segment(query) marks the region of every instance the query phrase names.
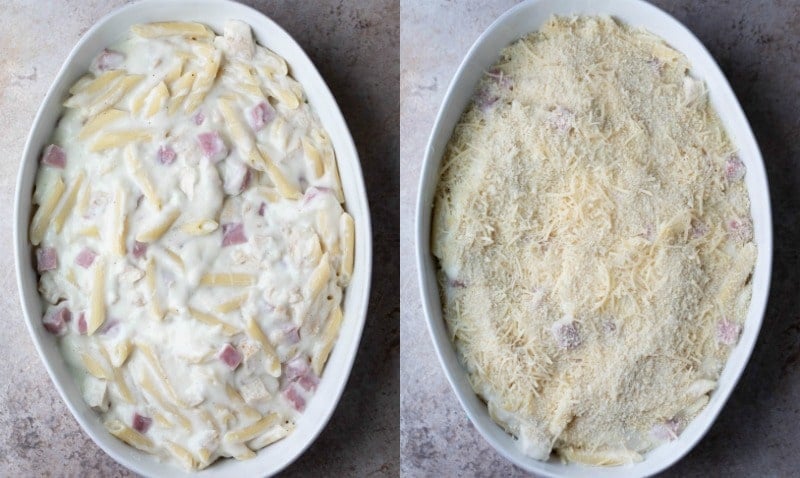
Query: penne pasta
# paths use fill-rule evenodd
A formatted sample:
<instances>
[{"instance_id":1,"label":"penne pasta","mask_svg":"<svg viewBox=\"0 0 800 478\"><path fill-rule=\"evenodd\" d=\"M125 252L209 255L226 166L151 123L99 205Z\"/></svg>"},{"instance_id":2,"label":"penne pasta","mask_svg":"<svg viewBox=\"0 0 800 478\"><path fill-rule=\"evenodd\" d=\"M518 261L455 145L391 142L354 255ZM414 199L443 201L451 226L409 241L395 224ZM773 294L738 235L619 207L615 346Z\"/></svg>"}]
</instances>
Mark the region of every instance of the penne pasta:
<instances>
[{"instance_id":1,"label":"penne pasta","mask_svg":"<svg viewBox=\"0 0 800 478\"><path fill-rule=\"evenodd\" d=\"M219 226L217 222L213 220L209 220L201 220L188 222L181 225L180 229L184 232L191 235L204 235L209 234L217 230L218 226Z\"/></svg>"},{"instance_id":2,"label":"penne pasta","mask_svg":"<svg viewBox=\"0 0 800 478\"><path fill-rule=\"evenodd\" d=\"M320 178L324 173L324 167L318 150L310 142L306 137L301 140L305 157L311 166L311 170L314 178Z\"/></svg>"},{"instance_id":3,"label":"penne pasta","mask_svg":"<svg viewBox=\"0 0 800 478\"><path fill-rule=\"evenodd\" d=\"M152 140L152 136L150 132L142 129L134 130L102 133L90 147L90 152L99 152L115 148L120 148L135 143L147 142Z\"/></svg>"},{"instance_id":4,"label":"penne pasta","mask_svg":"<svg viewBox=\"0 0 800 478\"><path fill-rule=\"evenodd\" d=\"M215 310L220 313L228 313L239 310L244 302L249 298L249 294L245 293L235 297L228 301L222 303L215 307Z\"/></svg>"},{"instance_id":5,"label":"penne pasta","mask_svg":"<svg viewBox=\"0 0 800 478\"><path fill-rule=\"evenodd\" d=\"M161 385L168 393L170 397L177 406L186 406L178 396L168 378L167 374L162 365L158 357L149 345L140 342L135 345L141 352L152 369L155 373L158 380Z\"/></svg>"},{"instance_id":6,"label":"penne pasta","mask_svg":"<svg viewBox=\"0 0 800 478\"><path fill-rule=\"evenodd\" d=\"M263 332L260 327L252 316L249 316L246 321L245 331L251 338L261 345L262 350L267 358L267 373L274 377L279 377L281 374L281 362L273 346Z\"/></svg>"},{"instance_id":7,"label":"penne pasta","mask_svg":"<svg viewBox=\"0 0 800 478\"><path fill-rule=\"evenodd\" d=\"M78 135L79 139L84 140L97 133L104 128L108 128L110 124L120 120L128 116L130 114L121 110L112 108L101 112L87 121L85 125L81 129Z\"/></svg>"},{"instance_id":8,"label":"penne pasta","mask_svg":"<svg viewBox=\"0 0 800 478\"><path fill-rule=\"evenodd\" d=\"M165 234L180 215L180 210L176 209L170 209L159 216L154 224L150 225L136 235L136 241L144 243L151 243L156 241Z\"/></svg>"},{"instance_id":9,"label":"penne pasta","mask_svg":"<svg viewBox=\"0 0 800 478\"><path fill-rule=\"evenodd\" d=\"M293 431L295 427L293 423L286 423L276 426L275 426L263 434L253 439L249 442L249 446L255 449L260 449L278 441L286 437Z\"/></svg>"},{"instance_id":10,"label":"penne pasta","mask_svg":"<svg viewBox=\"0 0 800 478\"><path fill-rule=\"evenodd\" d=\"M239 430L229 432L225 434L223 440L228 443L243 443L264 433L268 429L276 424L279 418L278 413L270 413L255 423Z\"/></svg>"},{"instance_id":11,"label":"penne pasta","mask_svg":"<svg viewBox=\"0 0 800 478\"><path fill-rule=\"evenodd\" d=\"M126 255L126 207L125 203L126 197L124 190L121 188L117 188L115 196L115 201L112 216L112 231L110 243L111 245L111 253L120 256Z\"/></svg>"},{"instance_id":12,"label":"penne pasta","mask_svg":"<svg viewBox=\"0 0 800 478\"><path fill-rule=\"evenodd\" d=\"M322 335L322 340L312 356L312 369L317 376L321 375L340 330L343 318L341 307L337 306L331 313L326 322Z\"/></svg>"},{"instance_id":13,"label":"penne pasta","mask_svg":"<svg viewBox=\"0 0 800 478\"><path fill-rule=\"evenodd\" d=\"M128 427L118 420L115 419L104 423L104 425L109 432L116 437L134 447L144 451L152 452L153 443L150 439Z\"/></svg>"},{"instance_id":14,"label":"penne pasta","mask_svg":"<svg viewBox=\"0 0 800 478\"><path fill-rule=\"evenodd\" d=\"M71 214L77 200L78 195L81 190L85 176L85 173L81 170L76 176L74 182L71 186L64 201L53 219L54 230L58 234L60 234L67 218Z\"/></svg>"},{"instance_id":15,"label":"penne pasta","mask_svg":"<svg viewBox=\"0 0 800 478\"><path fill-rule=\"evenodd\" d=\"M234 327L227 323L210 314L202 312L189 306L189 314L197 320L210 326L214 327L218 326L222 328L223 333L228 336L234 335L239 331Z\"/></svg>"},{"instance_id":16,"label":"penne pasta","mask_svg":"<svg viewBox=\"0 0 800 478\"><path fill-rule=\"evenodd\" d=\"M184 448L170 441L166 441L167 448L172 454L186 469L191 470L196 468L196 462L194 456L188 451Z\"/></svg>"},{"instance_id":17,"label":"penne pasta","mask_svg":"<svg viewBox=\"0 0 800 478\"><path fill-rule=\"evenodd\" d=\"M306 284L304 296L313 302L318 297L326 286L330 278L331 273L331 269L329 261L329 253L325 252L322 257L317 266L311 274L307 284Z\"/></svg>"},{"instance_id":18,"label":"penne pasta","mask_svg":"<svg viewBox=\"0 0 800 478\"><path fill-rule=\"evenodd\" d=\"M32 220L29 234L31 245L38 246L41 242L48 226L55 209L64 192L65 186L63 181L59 175L51 186L49 186Z\"/></svg>"},{"instance_id":19,"label":"penne pasta","mask_svg":"<svg viewBox=\"0 0 800 478\"><path fill-rule=\"evenodd\" d=\"M90 354L83 351L80 356L82 362L87 371L93 376L100 379L109 380L113 380L112 374L106 370L106 368L101 364L99 360Z\"/></svg>"},{"instance_id":20,"label":"penne pasta","mask_svg":"<svg viewBox=\"0 0 800 478\"><path fill-rule=\"evenodd\" d=\"M200 280L200 285L207 286L220 286L243 287L257 284L256 277L251 274L237 273L210 273L202 276Z\"/></svg>"},{"instance_id":21,"label":"penne pasta","mask_svg":"<svg viewBox=\"0 0 800 478\"><path fill-rule=\"evenodd\" d=\"M147 263L145 269L145 283L147 284L150 294L149 309L152 315L159 321L163 319L165 314L161 306L157 287L156 286L156 266L154 258L150 258Z\"/></svg>"},{"instance_id":22,"label":"penne pasta","mask_svg":"<svg viewBox=\"0 0 800 478\"><path fill-rule=\"evenodd\" d=\"M355 235L354 222L352 216L346 212L341 215L339 228L340 248L342 253L342 257L340 265L339 276L340 285L345 286L349 284L351 279L354 265L354 257L355 253L354 248Z\"/></svg>"},{"instance_id":23,"label":"penne pasta","mask_svg":"<svg viewBox=\"0 0 800 478\"><path fill-rule=\"evenodd\" d=\"M131 27L131 32L143 38L157 38L169 36L179 36L197 39L212 39L215 33L209 28L203 24L191 22L157 22L153 23L135 25Z\"/></svg>"},{"instance_id":24,"label":"penne pasta","mask_svg":"<svg viewBox=\"0 0 800 478\"><path fill-rule=\"evenodd\" d=\"M284 198L291 199L297 199L301 197L301 193L295 186L288 182L281 171L272 161L267 154L265 150L258 146L258 153L257 157L263 168L267 173L270 179L277 190Z\"/></svg>"},{"instance_id":25,"label":"penne pasta","mask_svg":"<svg viewBox=\"0 0 800 478\"><path fill-rule=\"evenodd\" d=\"M90 301L88 317L86 318L87 326L87 335L91 335L106 321L105 298L105 264L103 258L98 258L94 260L93 273L93 277L91 287Z\"/></svg>"}]
</instances>

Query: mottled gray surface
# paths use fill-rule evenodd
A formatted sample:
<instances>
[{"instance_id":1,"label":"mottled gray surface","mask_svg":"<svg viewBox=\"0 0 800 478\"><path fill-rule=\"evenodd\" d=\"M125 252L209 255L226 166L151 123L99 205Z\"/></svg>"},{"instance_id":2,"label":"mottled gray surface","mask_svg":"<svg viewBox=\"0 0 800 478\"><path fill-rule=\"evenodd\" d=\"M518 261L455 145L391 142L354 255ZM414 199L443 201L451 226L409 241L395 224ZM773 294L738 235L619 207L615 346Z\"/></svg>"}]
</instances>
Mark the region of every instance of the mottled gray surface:
<instances>
[{"instance_id":1,"label":"mottled gray surface","mask_svg":"<svg viewBox=\"0 0 800 478\"><path fill-rule=\"evenodd\" d=\"M712 53L733 86L761 146L770 181L775 231L775 260L772 289L763 328L752 359L734 393L709 433L688 456L666 472L663 476L797 476L800 463L798 422L800 417L800 299L798 295L800 227L800 162L798 140L800 101L800 3L792 1L740 1L698 2L693 0L663 1L654 2L692 30ZM491 1L401 1L401 223L401 381L401 473L407 476L522 476L526 474L498 455L478 434L461 409L442 372L427 332L420 304L413 253L413 218L419 173L427 137L447 87L468 48L485 28L515 2L509 0Z\"/></svg>"},{"instance_id":2,"label":"mottled gray surface","mask_svg":"<svg viewBox=\"0 0 800 478\"><path fill-rule=\"evenodd\" d=\"M398 277L398 153L399 145L398 74L399 8L395 0L294 2L286 1L248 1L285 28L305 49L332 90L351 129L360 155L368 190L373 223L375 263L369 314L361 345L348 386L333 417L313 446L287 470L286 476L309 476L322 473L333 476L394 476L398 475L399 311L397 303ZM80 37L95 21L125 1L0 0L0 177L0 250L0 271L0 315L5 319L0 331L0 476L82 476L125 477L132 475L95 446L72 417L50 381L25 328L17 293L11 249L11 220L15 180L23 145L37 108L65 58Z\"/></svg>"}]
</instances>

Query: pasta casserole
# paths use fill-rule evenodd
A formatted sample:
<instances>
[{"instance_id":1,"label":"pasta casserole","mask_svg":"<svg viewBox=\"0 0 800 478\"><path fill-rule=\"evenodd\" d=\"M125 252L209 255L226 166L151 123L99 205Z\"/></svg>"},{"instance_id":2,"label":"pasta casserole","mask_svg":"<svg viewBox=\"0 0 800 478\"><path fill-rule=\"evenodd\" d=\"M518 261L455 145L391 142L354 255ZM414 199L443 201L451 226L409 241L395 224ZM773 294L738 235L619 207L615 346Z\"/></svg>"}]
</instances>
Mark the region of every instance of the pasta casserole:
<instances>
[{"instance_id":1,"label":"pasta casserole","mask_svg":"<svg viewBox=\"0 0 800 478\"><path fill-rule=\"evenodd\" d=\"M617 465L642 460L642 455L661 443L675 439L708 402L732 348L738 343L751 298L751 276L757 255L743 162L709 101L702 81L691 76L687 58L648 32L626 26L609 17L553 17L539 30L505 47L498 61L485 75L453 133L443 157L432 217L432 251L436 258L443 313L452 340L476 393L484 400L493 419L516 439L525 454L540 460L554 458L596 465Z\"/></svg>"},{"instance_id":2,"label":"pasta casserole","mask_svg":"<svg viewBox=\"0 0 800 478\"><path fill-rule=\"evenodd\" d=\"M354 223L343 207L344 200L331 141L283 58L254 42L248 24L229 20L221 36L199 23L170 22L135 25L123 41L106 49L95 59L89 72L71 88L64 113L42 155L33 198L36 208L28 234L35 251L45 329L58 336L58 344L89 406L99 414L110 433L137 448L194 469L204 468L220 457L250 458L257 450L289 434L314 393L342 323L341 299L353 271Z\"/></svg>"}]
</instances>

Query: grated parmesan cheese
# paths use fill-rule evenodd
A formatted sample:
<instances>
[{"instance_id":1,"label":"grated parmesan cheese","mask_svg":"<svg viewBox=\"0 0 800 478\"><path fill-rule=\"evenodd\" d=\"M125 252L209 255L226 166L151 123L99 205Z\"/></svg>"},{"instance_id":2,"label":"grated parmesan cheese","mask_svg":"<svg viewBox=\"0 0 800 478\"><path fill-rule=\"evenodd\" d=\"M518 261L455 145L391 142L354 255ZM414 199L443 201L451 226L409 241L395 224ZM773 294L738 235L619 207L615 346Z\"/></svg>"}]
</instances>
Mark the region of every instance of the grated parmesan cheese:
<instances>
[{"instance_id":1,"label":"grated parmesan cheese","mask_svg":"<svg viewBox=\"0 0 800 478\"><path fill-rule=\"evenodd\" d=\"M475 392L485 401L494 420L519 439L519 445L529 456L547 460L554 452L560 459L598 465L614 465L640 460L643 452L674 438L705 405L731 349L738 339L751 296L750 278L756 258L743 166L707 97L704 83L690 76L686 58L649 33L624 26L607 17L552 18L542 29L505 48L496 66L486 74L454 131L443 160L433 213L432 249L439 262L439 280L445 320Z\"/></svg>"}]
</instances>

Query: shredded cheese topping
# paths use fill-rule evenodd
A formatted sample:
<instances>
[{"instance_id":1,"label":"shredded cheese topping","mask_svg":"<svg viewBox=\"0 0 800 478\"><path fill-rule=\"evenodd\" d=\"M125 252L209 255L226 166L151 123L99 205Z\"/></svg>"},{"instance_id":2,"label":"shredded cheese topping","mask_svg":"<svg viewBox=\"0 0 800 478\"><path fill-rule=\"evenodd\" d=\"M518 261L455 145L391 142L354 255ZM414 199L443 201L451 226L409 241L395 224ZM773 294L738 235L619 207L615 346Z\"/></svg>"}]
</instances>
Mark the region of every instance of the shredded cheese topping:
<instances>
[{"instance_id":1,"label":"shredded cheese topping","mask_svg":"<svg viewBox=\"0 0 800 478\"><path fill-rule=\"evenodd\" d=\"M690 76L688 59L648 32L629 28L608 17L555 18L541 29L505 48L498 63L485 75L472 102L457 125L444 155L433 213L432 249L439 262L439 280L445 320L475 392L487 402L490 414L535 458L548 459L554 450L561 459L599 465L613 465L640 460L642 453L676 436L705 405L731 349L737 341L751 297L750 277L756 257L749 201L743 178L745 169L705 93L704 83Z\"/></svg>"}]
</instances>

